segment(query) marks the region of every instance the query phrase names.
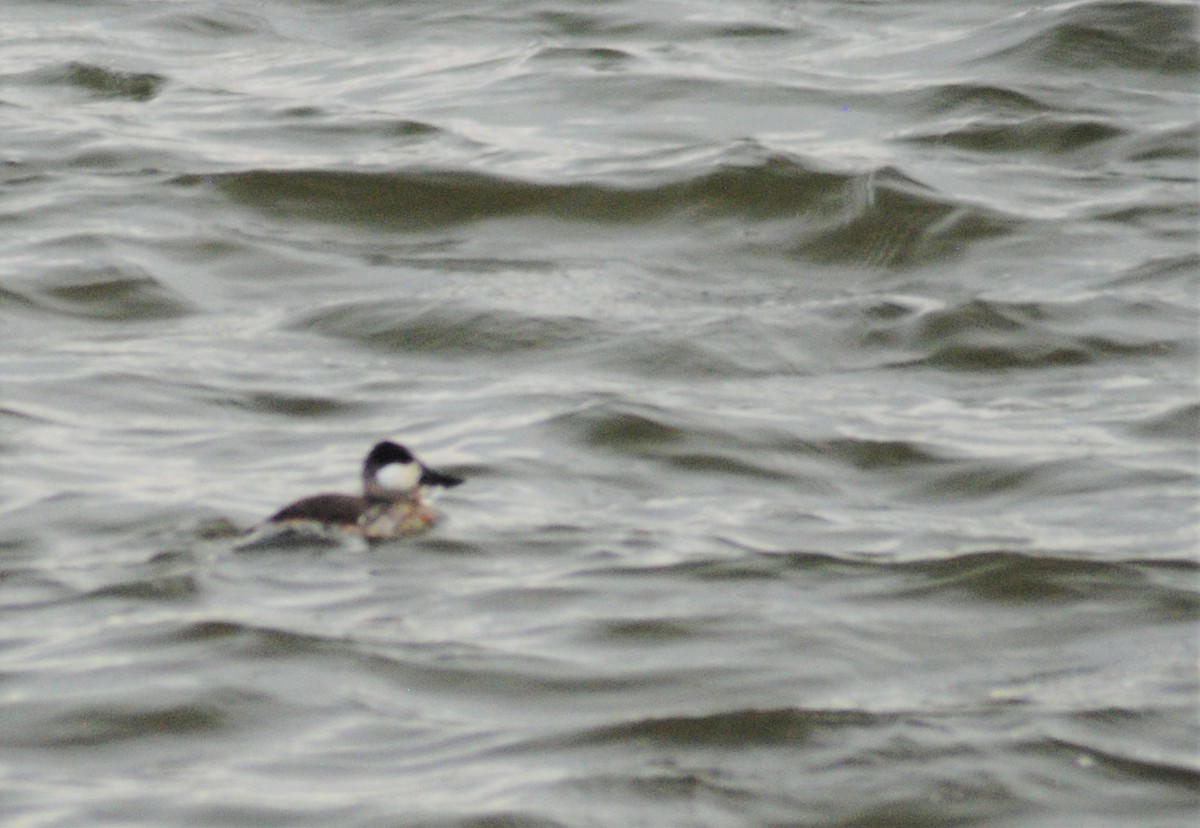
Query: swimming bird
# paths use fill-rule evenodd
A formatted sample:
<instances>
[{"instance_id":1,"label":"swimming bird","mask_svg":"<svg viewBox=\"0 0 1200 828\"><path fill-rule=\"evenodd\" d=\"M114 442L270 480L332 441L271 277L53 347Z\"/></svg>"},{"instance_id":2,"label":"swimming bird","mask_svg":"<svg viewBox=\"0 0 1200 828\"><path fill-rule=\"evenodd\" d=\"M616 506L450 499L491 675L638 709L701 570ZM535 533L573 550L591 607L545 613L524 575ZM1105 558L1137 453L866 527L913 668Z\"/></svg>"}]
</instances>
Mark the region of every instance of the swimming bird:
<instances>
[{"instance_id":1,"label":"swimming bird","mask_svg":"<svg viewBox=\"0 0 1200 828\"><path fill-rule=\"evenodd\" d=\"M463 479L426 467L403 445L390 441L376 443L365 458L362 471L363 493L359 495L327 493L306 497L283 508L270 517L266 523L323 529L339 529L371 540L392 538L424 531L436 522L438 516L424 500L423 493L429 487L451 488L462 483Z\"/></svg>"}]
</instances>

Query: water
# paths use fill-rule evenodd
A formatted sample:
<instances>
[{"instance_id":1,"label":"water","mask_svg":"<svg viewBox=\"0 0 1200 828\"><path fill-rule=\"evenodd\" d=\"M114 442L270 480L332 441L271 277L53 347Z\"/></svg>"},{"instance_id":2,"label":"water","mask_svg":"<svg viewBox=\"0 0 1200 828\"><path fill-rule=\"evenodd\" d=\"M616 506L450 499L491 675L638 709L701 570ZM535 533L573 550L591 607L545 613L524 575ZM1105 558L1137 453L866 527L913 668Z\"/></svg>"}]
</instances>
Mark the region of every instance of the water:
<instances>
[{"instance_id":1,"label":"water","mask_svg":"<svg viewBox=\"0 0 1200 828\"><path fill-rule=\"evenodd\" d=\"M782 3L63 2L6 3L0 62L0 821L13 826L373 826L1188 825L1200 809L1197 312L1197 46L1194 6L1176 2ZM468 483L440 499L444 525L405 543L239 550L239 532L301 494L353 489L363 453L389 434Z\"/></svg>"}]
</instances>

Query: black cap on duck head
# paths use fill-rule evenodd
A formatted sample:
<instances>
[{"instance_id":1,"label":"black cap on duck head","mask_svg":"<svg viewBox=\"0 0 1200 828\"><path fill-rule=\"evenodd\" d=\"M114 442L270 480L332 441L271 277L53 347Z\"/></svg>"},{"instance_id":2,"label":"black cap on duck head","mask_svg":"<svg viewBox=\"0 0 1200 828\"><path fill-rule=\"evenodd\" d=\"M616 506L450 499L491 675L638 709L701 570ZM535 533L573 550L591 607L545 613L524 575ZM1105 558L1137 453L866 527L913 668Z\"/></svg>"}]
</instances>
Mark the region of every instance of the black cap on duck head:
<instances>
[{"instance_id":1,"label":"black cap on duck head","mask_svg":"<svg viewBox=\"0 0 1200 828\"><path fill-rule=\"evenodd\" d=\"M394 463L403 465L415 461L415 458L407 448L397 443L389 441L384 441L376 444L367 456L364 463L364 476L373 476L374 472L383 466Z\"/></svg>"}]
</instances>

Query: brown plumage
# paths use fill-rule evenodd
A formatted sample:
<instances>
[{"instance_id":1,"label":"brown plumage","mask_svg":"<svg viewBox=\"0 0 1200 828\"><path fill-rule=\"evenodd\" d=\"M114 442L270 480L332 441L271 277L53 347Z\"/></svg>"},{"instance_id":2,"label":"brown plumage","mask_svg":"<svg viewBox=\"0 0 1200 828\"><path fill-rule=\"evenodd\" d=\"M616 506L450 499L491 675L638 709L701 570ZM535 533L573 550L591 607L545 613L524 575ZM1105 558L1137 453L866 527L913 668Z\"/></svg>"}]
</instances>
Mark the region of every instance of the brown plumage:
<instances>
[{"instance_id":1,"label":"brown plumage","mask_svg":"<svg viewBox=\"0 0 1200 828\"><path fill-rule=\"evenodd\" d=\"M328 524L355 524L371 503L364 497L351 495L330 493L316 495L304 498L285 507L269 518L270 522L278 522L294 520L305 520Z\"/></svg>"}]
</instances>

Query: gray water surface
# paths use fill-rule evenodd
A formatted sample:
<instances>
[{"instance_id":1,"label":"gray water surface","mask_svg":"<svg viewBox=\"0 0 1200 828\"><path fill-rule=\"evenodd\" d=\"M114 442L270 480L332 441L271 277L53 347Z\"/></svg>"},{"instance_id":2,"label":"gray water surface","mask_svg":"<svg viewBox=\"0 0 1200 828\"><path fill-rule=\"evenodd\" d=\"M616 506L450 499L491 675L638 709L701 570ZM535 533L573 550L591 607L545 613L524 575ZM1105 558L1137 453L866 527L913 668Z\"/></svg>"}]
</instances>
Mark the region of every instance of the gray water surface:
<instances>
[{"instance_id":1,"label":"gray water surface","mask_svg":"<svg viewBox=\"0 0 1200 828\"><path fill-rule=\"evenodd\" d=\"M16 826L1161 826L1190 824L1200 810L1197 303L1197 137L1200 48L1192 3L510 2L105 2L9 2L0 18L0 823ZM375 546L315 543L247 550L240 534L297 496L355 488L363 453L386 436L401 438L431 464L468 479L437 502L446 520L423 537Z\"/></svg>"}]
</instances>

